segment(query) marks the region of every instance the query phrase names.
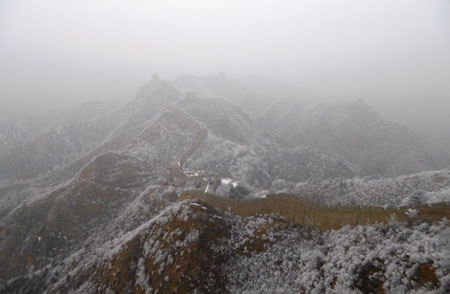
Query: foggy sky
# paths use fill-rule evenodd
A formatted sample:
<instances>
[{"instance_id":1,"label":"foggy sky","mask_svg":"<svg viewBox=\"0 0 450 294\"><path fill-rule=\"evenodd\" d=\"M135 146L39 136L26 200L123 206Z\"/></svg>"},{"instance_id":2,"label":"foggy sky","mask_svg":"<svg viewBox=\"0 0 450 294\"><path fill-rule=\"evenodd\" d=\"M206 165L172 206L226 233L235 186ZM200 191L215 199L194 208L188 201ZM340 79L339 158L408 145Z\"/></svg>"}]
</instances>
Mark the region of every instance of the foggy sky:
<instances>
[{"instance_id":1,"label":"foggy sky","mask_svg":"<svg viewBox=\"0 0 450 294\"><path fill-rule=\"evenodd\" d=\"M29 0L0 1L0 108L73 103L94 99L131 99L139 87L149 79L152 73L159 73L162 78L170 79L183 74L210 75L224 70L231 78L254 73L276 77L283 81L329 96L363 96L368 99L426 99L433 97L450 100L450 0L322 0L300 1L229 0L225 1L201 0L180 1L161 0L147 1L129 0L125 1L103 0L73 1Z\"/></svg>"}]
</instances>

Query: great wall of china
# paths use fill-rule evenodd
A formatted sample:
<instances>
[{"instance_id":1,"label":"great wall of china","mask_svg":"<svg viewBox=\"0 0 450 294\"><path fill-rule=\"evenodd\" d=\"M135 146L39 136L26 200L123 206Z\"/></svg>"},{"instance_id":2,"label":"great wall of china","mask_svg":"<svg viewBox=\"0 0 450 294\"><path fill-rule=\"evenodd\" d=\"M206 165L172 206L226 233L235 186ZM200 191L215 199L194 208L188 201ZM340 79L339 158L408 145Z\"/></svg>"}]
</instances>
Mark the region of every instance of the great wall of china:
<instances>
[{"instance_id":1,"label":"great wall of china","mask_svg":"<svg viewBox=\"0 0 450 294\"><path fill-rule=\"evenodd\" d=\"M182 193L180 199L195 199L202 203L225 211L229 210L235 214L243 217L267 214L275 214L281 216L295 224L310 226L323 230L339 229L347 225L366 225L380 223L388 223L394 219L403 222L418 220L433 222L438 221L444 218L450 219L450 203L439 203L409 207L387 208L380 207L356 206L326 207L299 197L285 194L256 199L240 200L231 200L223 197L219 197L199 191ZM172 164L169 170L168 180L181 182L194 181L201 181L206 175L188 176L184 173L182 168L187 159L192 155L209 133L187 114L175 105L167 105L168 110L175 114L179 119L196 131L196 135L192 143Z\"/></svg>"},{"instance_id":2,"label":"great wall of china","mask_svg":"<svg viewBox=\"0 0 450 294\"><path fill-rule=\"evenodd\" d=\"M450 219L450 205L447 203L439 203L409 207L388 208L378 207L351 206L335 207L330 207L322 206L310 201L304 200L298 197L285 194L283 195L269 196L265 198L242 200L232 200L225 198L199 192L186 192L179 197L182 199L194 199L201 203L217 208L224 211L229 210L235 214L243 217L267 214L274 214L282 216L294 224L309 226L322 230L328 230L339 229L347 225L367 225L379 223L388 223L394 219L403 222L418 220L429 222L434 222L439 221L444 218ZM416 215L414 216L408 212L415 209Z\"/></svg>"},{"instance_id":3,"label":"great wall of china","mask_svg":"<svg viewBox=\"0 0 450 294\"><path fill-rule=\"evenodd\" d=\"M188 158L195 152L201 143L205 140L208 135L208 131L200 126L196 121L183 111L177 106L172 104L166 106L168 110L172 112L179 119L189 126L194 130L196 130L196 134L191 145L175 160L172 163L167 178L168 182L172 182L176 181L180 182L195 181L204 181L203 178L209 175L188 176L183 172L183 167ZM203 185L207 185L206 181Z\"/></svg>"}]
</instances>

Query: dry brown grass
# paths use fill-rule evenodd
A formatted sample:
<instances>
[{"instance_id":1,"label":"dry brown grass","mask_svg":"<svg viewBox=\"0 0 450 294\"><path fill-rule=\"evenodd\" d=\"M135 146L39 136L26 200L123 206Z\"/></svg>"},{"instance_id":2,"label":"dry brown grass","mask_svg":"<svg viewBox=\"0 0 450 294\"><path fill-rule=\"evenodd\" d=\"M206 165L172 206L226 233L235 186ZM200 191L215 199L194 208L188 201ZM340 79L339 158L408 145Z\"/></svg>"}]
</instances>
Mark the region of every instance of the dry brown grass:
<instances>
[{"instance_id":1,"label":"dry brown grass","mask_svg":"<svg viewBox=\"0 0 450 294\"><path fill-rule=\"evenodd\" d=\"M418 267L414 280L416 282L420 285L419 286L433 289L437 289L440 287L440 283L435 271L432 265L432 263L425 263L427 264L422 264Z\"/></svg>"}]
</instances>

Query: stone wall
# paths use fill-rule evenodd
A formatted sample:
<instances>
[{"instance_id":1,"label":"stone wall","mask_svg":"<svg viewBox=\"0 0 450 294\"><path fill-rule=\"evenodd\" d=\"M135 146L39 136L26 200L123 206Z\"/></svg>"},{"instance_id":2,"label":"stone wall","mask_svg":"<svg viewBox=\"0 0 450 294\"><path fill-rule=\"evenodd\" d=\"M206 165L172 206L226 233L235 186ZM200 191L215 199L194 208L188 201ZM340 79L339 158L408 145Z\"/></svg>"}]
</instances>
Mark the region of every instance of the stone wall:
<instances>
[{"instance_id":1,"label":"stone wall","mask_svg":"<svg viewBox=\"0 0 450 294\"><path fill-rule=\"evenodd\" d=\"M450 220L450 205L443 203L438 203L430 205L423 205L412 207L389 208L356 206L332 207L321 206L311 201L304 200L299 197L288 195L267 196L268 198L244 200L232 200L198 192L189 192L181 195L181 199L197 199L204 204L213 206L224 211L229 210L238 215L243 216L252 216L260 214L277 214L297 224L311 226L323 230L339 229L347 225L366 225L380 223L387 223L393 219L404 222L407 222L415 219L430 222L438 221L445 217ZM406 212L411 208L417 210L417 215L413 218L409 218Z\"/></svg>"}]
</instances>

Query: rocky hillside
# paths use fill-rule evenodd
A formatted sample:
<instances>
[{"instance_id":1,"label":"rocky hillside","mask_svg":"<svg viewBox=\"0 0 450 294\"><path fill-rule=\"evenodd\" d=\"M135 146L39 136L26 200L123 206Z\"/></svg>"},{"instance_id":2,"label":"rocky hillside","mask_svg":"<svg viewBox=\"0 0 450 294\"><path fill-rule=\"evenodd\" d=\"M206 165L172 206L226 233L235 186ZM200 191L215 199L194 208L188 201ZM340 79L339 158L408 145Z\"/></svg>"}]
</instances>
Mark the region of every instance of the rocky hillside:
<instances>
[{"instance_id":1,"label":"rocky hillside","mask_svg":"<svg viewBox=\"0 0 450 294\"><path fill-rule=\"evenodd\" d=\"M398 124L384 120L378 113L361 101L347 103L328 103L306 106L302 104L294 105L290 103L278 103L273 105L271 110L267 111L265 120L269 120L271 112L275 114L273 123L268 127L269 131L277 134L283 138L288 138L292 146L306 145L331 155L347 160L357 169L357 173L362 176L395 176L428 170L445 168L449 166L450 158L447 151L431 140Z\"/></svg>"},{"instance_id":2,"label":"rocky hillside","mask_svg":"<svg viewBox=\"0 0 450 294\"><path fill-rule=\"evenodd\" d=\"M416 174L401 176L393 178L372 179L356 178L342 180L330 179L315 183L307 182L299 182L292 191L306 198L312 199L328 205L359 205L382 206L394 207L401 205L418 205L426 203L449 202L450 190L450 169L443 170L423 172Z\"/></svg>"},{"instance_id":3,"label":"rocky hillside","mask_svg":"<svg viewBox=\"0 0 450 294\"><path fill-rule=\"evenodd\" d=\"M448 245L450 233L448 221L433 225L407 226L396 222L388 225L348 227L336 231L322 232L313 228L292 226L286 220L272 216L241 217L222 212L194 201L185 200L168 207L158 214L146 220L138 227L108 240L96 239L87 247L78 250L55 264L4 285L2 293L18 293L24 291L55 293L240 293L247 292L270 293L278 292L289 293L341 293L345 292L368 293L393 293L415 291L443 293L449 288Z\"/></svg>"},{"instance_id":4,"label":"rocky hillside","mask_svg":"<svg viewBox=\"0 0 450 294\"><path fill-rule=\"evenodd\" d=\"M98 102L88 102L71 111L67 112L61 117L56 118L52 116L36 117L31 121L30 117L26 120L20 119L12 125L4 125L0 137L7 137L3 152L0 152L0 179L14 181L34 178L59 167L67 164L88 152L97 146L111 134L121 121L121 115L116 114L117 105Z\"/></svg>"},{"instance_id":5,"label":"rocky hillside","mask_svg":"<svg viewBox=\"0 0 450 294\"><path fill-rule=\"evenodd\" d=\"M235 81L219 76L201 79L192 77L179 79L172 83L155 77L138 92L135 99L123 105L85 104L61 117L21 125L22 133L9 125L1 129L4 139L0 160L0 293L335 293L397 293L410 291L444 293L450 288L449 242L448 207L443 204L436 211L432 206L427 217L416 206L423 203L449 201L450 175L447 169L424 171L445 165L445 153L413 132L383 119L362 103L339 103L314 105L293 99L267 99L268 105L251 113L244 106L248 91L258 89L269 97L293 93L277 84ZM389 208L364 208L371 212L364 215L351 208L330 208L316 205L320 202L327 205L358 205L389 206ZM278 192L295 193L297 198L286 200L264 196ZM202 94L185 93L179 89L208 89ZM386 178L390 174L409 173L418 169L422 173ZM304 207L298 205L306 197L314 203ZM337 210L345 221L335 219ZM398 210L397 205L412 205Z\"/></svg>"}]
</instances>

